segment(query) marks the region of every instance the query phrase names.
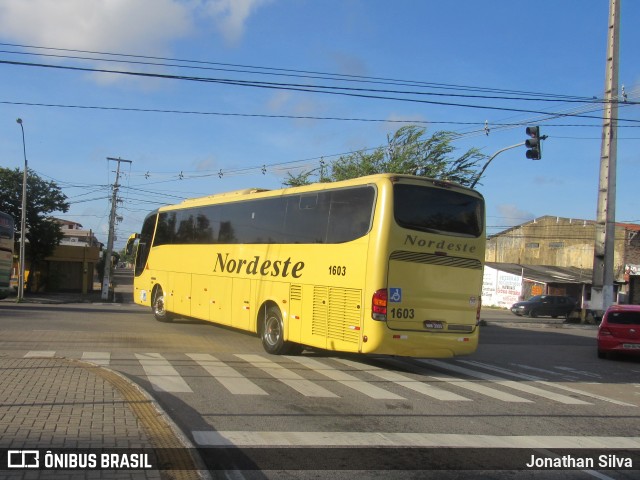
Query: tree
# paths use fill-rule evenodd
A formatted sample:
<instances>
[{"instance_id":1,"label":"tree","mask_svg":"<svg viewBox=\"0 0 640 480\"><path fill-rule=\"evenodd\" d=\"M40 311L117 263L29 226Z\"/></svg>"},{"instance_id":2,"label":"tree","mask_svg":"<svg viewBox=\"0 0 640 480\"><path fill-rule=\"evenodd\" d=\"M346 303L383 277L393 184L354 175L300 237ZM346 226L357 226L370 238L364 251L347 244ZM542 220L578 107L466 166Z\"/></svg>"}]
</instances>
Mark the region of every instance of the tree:
<instances>
[{"instance_id":1,"label":"tree","mask_svg":"<svg viewBox=\"0 0 640 480\"><path fill-rule=\"evenodd\" d=\"M400 127L393 135L387 135L387 145L379 147L370 152L365 149L343 156L329 165L327 174L324 165L318 169L296 175L289 174L284 183L288 186L297 186L310 184L312 175L317 174L320 182L328 182L344 180L372 174L383 173L409 174L451 181L469 186L477 176L478 163L488 157L475 148L470 149L457 159L451 157L456 148L451 144L455 137L452 132L441 131L434 133L430 138L425 138L425 129L414 125Z\"/></svg>"},{"instance_id":2,"label":"tree","mask_svg":"<svg viewBox=\"0 0 640 480\"><path fill-rule=\"evenodd\" d=\"M67 212L70 205L66 202L67 198L55 182L42 180L33 170L28 170L27 189L26 228L26 239L28 243L28 252L26 256L30 261L31 271L36 271L47 256L51 255L64 236L58 223L53 220L50 214L54 212ZM0 204L3 211L13 216L15 220L16 242L21 238L17 234L20 227L22 196L23 170L15 169L0 168Z\"/></svg>"}]
</instances>

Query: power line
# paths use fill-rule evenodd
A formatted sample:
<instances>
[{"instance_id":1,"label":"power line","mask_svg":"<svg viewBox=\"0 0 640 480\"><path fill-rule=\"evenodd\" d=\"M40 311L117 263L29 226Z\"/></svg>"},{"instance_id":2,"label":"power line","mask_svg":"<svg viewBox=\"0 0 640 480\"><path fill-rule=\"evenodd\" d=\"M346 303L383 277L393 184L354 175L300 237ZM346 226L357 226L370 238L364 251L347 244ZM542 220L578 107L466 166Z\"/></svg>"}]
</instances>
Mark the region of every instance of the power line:
<instances>
[{"instance_id":1,"label":"power line","mask_svg":"<svg viewBox=\"0 0 640 480\"><path fill-rule=\"evenodd\" d=\"M603 120L599 116L545 112L545 111L494 106L490 105L478 105L410 98L394 97L390 96L356 93L345 87L301 86L294 84L280 84L273 82L263 82L236 80L220 78L194 77L164 74L113 70L94 68L43 64L0 60L0 64L79 71L98 73L105 73L138 77L144 77L208 83L269 89L306 92L362 98L446 106L479 109L497 111L506 111L522 113L530 113L553 116L551 118L570 117L589 118ZM616 120L636 123L640 123L640 120L619 118ZM332 90L324 90L329 87Z\"/></svg>"},{"instance_id":2,"label":"power line","mask_svg":"<svg viewBox=\"0 0 640 480\"><path fill-rule=\"evenodd\" d=\"M284 85L292 87L311 87L320 89L373 92L376 93L391 93L407 95L416 95L489 99L532 101L556 102L560 99L556 96L552 95L548 98L542 94L534 94L528 97L518 96L468 94L415 91L347 87L323 85L293 84L289 83L285 84L272 82L256 82L267 85ZM0 49L0 53L6 53L49 57L70 59L120 63L142 65L185 68L184 65L131 61L126 61L111 59L57 55L34 53L13 52ZM563 102L576 103L592 103L601 104L606 102L595 97L590 98L586 97L572 97L566 96L561 98ZM229 71L237 73L258 73L256 72L237 70L217 69L206 68L209 70L218 70ZM339 79L323 77L308 77L307 78L321 79L326 80L337 80L346 81L343 79ZM245 82L245 80L221 79L214 79L217 81L230 81ZM202 67L187 67L190 68L204 68ZM404 86L416 86L406 84ZM367 82L370 83L379 83L377 82Z\"/></svg>"},{"instance_id":3,"label":"power line","mask_svg":"<svg viewBox=\"0 0 640 480\"><path fill-rule=\"evenodd\" d=\"M396 79L381 77L342 74L272 67L254 66L197 60L181 59L107 52L71 49L4 43L0 43L1 46L7 46L43 50L117 57L177 62L182 64L173 64L118 60L109 58L90 58L71 55L57 55L27 52L5 51L3 52L21 55L32 55L95 61L113 61L121 63L145 64L157 66L227 71L256 74L318 79L349 82L385 84L441 89L447 89L516 95L525 95L552 98L563 100L594 101L597 97L585 97L525 91L452 84ZM205 66L216 66L215 68Z\"/></svg>"},{"instance_id":4,"label":"power line","mask_svg":"<svg viewBox=\"0 0 640 480\"><path fill-rule=\"evenodd\" d=\"M156 109L129 107L88 105L80 105L8 101L0 101L0 104L29 106L53 108L119 111L189 115L247 117L282 119L344 121L390 123L456 125L472 125L483 126L484 122L470 122L447 120L427 120L378 119L349 117L318 116L284 115L206 111L199 111L168 109ZM492 128L501 127L518 127L537 122L533 121L523 121L519 122L499 123L491 123ZM561 124L544 124L550 127L593 127L602 128L597 124ZM640 128L640 125L625 125L620 128ZM569 137L555 137L559 138L571 138Z\"/></svg>"}]
</instances>

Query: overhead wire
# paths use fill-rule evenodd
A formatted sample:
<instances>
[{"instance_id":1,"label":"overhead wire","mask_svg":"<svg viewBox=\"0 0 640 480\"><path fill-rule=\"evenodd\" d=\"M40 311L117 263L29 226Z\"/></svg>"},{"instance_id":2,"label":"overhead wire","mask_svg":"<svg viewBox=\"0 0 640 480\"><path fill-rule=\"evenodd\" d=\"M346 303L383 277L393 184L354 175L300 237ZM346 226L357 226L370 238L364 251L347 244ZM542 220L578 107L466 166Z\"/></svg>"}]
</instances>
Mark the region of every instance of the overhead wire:
<instances>
[{"instance_id":1,"label":"overhead wire","mask_svg":"<svg viewBox=\"0 0 640 480\"><path fill-rule=\"evenodd\" d=\"M424 82L407 81L377 77L355 76L266 67L258 67L143 56L74 50L56 49L45 47L0 43L6 45L28 48L53 50L183 62L207 65L224 65L224 68L194 65L183 65L84 57L25 53L30 55L50 56L85 61L105 61L177 68L194 68L212 70L235 71L242 73L276 75L337 81L343 81L445 89L457 89L465 91L496 93L496 95L473 95L357 88L335 86L294 84L227 79L192 77L99 69L93 69L21 62L0 61L0 63L109 73L127 75L136 75L183 80L218 83L239 86L293 90L315 93L342 94L351 96L474 108L483 108L520 113L531 113L544 116L531 120L523 120L516 122L491 124L493 131L514 128L525 124L538 123L565 117L576 117L602 120L601 116L584 115L584 113L602 109L603 100L592 97L567 96L510 90ZM354 94L355 92L391 93L405 95L425 95L525 101L556 101L586 104L580 107L560 112L547 112L535 110L515 109L482 105L470 105L447 102L438 102L406 98L393 98L375 95ZM195 112L189 111L68 105L40 104L21 102L0 102L40 106L67 108L86 108L110 110L122 110L161 113L265 117L270 118L288 118L322 120L331 120L426 124L483 125L479 122L436 122L432 121L365 119L332 117L309 117L282 115L245 114L214 112ZM181 179L201 178L216 175L220 176L252 174L258 170L264 171L266 165L199 174L186 177L180 175ZM303 168L302 160L283 162L268 165L273 169ZM470 132L458 134L458 138L485 134L484 129L477 129ZM638 102L619 102L619 106L633 106L639 103ZM537 98L511 97L505 95L523 95L530 95ZM618 119L623 122L640 123L640 120ZM329 158L345 154L323 155L317 158ZM258 70L231 70L229 66L236 68L250 68ZM619 127L637 128L637 125L619 125ZM11 52L3 51L2 53L24 54L24 52ZM176 178L157 183L174 182ZM602 125L574 125L596 127Z\"/></svg>"},{"instance_id":2,"label":"overhead wire","mask_svg":"<svg viewBox=\"0 0 640 480\"><path fill-rule=\"evenodd\" d=\"M353 89L342 87L308 86L293 84L280 84L273 82L262 82L206 77L193 77L178 75L112 70L98 68L80 67L0 60L0 64L79 71L120 75L190 81L269 89L317 93L371 99L396 101L446 106L488 110L538 114L543 115L550 115L554 118L567 117L592 118L600 120L602 117L580 114L566 114L549 112L538 110L504 107L489 105L466 104L451 102L445 102L413 98L406 98L360 93L354 91L363 91L367 89ZM619 118L618 121L640 123L640 120Z\"/></svg>"},{"instance_id":3,"label":"overhead wire","mask_svg":"<svg viewBox=\"0 0 640 480\"><path fill-rule=\"evenodd\" d=\"M490 93L495 93L536 96L560 99L572 99L590 101L597 97L581 97L577 96L485 87L396 79L381 77L332 73L272 67L254 66L207 61L170 58L166 57L150 56L118 53L48 47L7 43L0 43L0 46L7 46L40 50L57 51L98 55L104 56L97 58L87 58L68 55L63 58L96 61L113 60L104 58L105 55L112 57L181 62L176 65L160 63L149 63L155 66L166 66L184 68L192 68L229 71L244 73L318 79L362 83L389 84L401 86L412 86L441 89L452 89L466 91L480 91ZM50 54L9 51L4 53L45 56L53 56ZM144 63L142 62L130 62L122 60L114 60L123 63ZM234 68L236 70L220 69L221 66ZM217 66L215 68L209 67L213 65Z\"/></svg>"}]
</instances>

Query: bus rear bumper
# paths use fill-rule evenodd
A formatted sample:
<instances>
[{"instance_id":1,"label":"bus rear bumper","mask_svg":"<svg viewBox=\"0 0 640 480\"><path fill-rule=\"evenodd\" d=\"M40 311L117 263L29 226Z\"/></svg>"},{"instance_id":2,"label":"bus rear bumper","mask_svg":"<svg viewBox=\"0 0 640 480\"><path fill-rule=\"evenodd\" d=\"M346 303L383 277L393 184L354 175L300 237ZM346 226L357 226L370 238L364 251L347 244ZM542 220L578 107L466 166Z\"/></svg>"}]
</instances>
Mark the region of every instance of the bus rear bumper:
<instances>
[{"instance_id":1,"label":"bus rear bumper","mask_svg":"<svg viewBox=\"0 0 640 480\"><path fill-rule=\"evenodd\" d=\"M362 353L372 353L420 358L448 358L473 354L477 350L480 329L476 328L474 332L462 334L446 333L432 333L405 331L395 331L387 329L381 337L379 342L369 340L362 343Z\"/></svg>"}]
</instances>

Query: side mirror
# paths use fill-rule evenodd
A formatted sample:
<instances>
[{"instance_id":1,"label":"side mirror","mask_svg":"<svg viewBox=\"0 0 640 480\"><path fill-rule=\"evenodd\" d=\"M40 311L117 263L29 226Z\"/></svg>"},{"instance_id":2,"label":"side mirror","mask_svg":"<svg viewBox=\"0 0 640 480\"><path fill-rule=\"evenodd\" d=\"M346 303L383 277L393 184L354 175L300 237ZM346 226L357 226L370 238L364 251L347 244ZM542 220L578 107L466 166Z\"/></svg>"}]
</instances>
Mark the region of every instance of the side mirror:
<instances>
[{"instance_id":1,"label":"side mirror","mask_svg":"<svg viewBox=\"0 0 640 480\"><path fill-rule=\"evenodd\" d=\"M125 251L127 255L131 255L132 254L134 245L136 241L140 238L140 234L136 233L129 236L126 246Z\"/></svg>"}]
</instances>

